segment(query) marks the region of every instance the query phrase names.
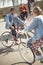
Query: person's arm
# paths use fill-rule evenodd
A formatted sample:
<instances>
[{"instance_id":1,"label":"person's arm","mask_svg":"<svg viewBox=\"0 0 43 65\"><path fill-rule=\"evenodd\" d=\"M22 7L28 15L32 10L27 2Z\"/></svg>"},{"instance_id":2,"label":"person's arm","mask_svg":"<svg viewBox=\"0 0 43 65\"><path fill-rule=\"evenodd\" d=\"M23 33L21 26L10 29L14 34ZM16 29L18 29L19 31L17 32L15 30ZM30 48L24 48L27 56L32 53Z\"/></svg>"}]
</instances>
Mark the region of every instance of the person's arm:
<instances>
[{"instance_id":1,"label":"person's arm","mask_svg":"<svg viewBox=\"0 0 43 65\"><path fill-rule=\"evenodd\" d=\"M25 27L26 28L22 30L24 31L29 31L29 32L33 30L38 24L38 19L36 18L34 18L32 22L29 26Z\"/></svg>"},{"instance_id":2,"label":"person's arm","mask_svg":"<svg viewBox=\"0 0 43 65\"><path fill-rule=\"evenodd\" d=\"M14 16L14 19L19 23L22 25L24 25L24 21L19 18L18 16Z\"/></svg>"},{"instance_id":3,"label":"person's arm","mask_svg":"<svg viewBox=\"0 0 43 65\"><path fill-rule=\"evenodd\" d=\"M6 18L7 27L13 29L14 29L14 25L13 27L9 20L9 15L7 15Z\"/></svg>"},{"instance_id":4,"label":"person's arm","mask_svg":"<svg viewBox=\"0 0 43 65\"><path fill-rule=\"evenodd\" d=\"M7 22L10 26L9 17L7 14L5 21L6 19L6 24Z\"/></svg>"}]
</instances>

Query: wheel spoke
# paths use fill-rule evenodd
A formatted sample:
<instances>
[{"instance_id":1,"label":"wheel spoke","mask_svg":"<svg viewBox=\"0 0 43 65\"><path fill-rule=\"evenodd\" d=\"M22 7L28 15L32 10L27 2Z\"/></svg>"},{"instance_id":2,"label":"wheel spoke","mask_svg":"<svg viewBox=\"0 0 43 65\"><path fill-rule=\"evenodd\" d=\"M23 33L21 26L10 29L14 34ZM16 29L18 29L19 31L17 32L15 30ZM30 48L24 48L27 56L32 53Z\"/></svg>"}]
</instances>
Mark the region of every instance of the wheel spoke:
<instances>
[{"instance_id":1,"label":"wheel spoke","mask_svg":"<svg viewBox=\"0 0 43 65\"><path fill-rule=\"evenodd\" d=\"M4 32L1 36L1 40L2 44L6 47L8 47L12 46L14 39L13 41L13 37L11 33L7 31L8 32Z\"/></svg>"}]
</instances>

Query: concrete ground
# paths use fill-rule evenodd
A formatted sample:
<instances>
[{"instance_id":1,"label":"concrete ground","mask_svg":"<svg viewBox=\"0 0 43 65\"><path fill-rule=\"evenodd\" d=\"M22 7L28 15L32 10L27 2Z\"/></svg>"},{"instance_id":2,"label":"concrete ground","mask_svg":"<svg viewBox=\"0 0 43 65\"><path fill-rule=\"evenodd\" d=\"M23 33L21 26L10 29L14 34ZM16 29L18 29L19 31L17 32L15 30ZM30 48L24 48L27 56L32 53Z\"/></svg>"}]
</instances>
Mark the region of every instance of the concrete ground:
<instances>
[{"instance_id":1,"label":"concrete ground","mask_svg":"<svg viewBox=\"0 0 43 65\"><path fill-rule=\"evenodd\" d=\"M13 45L12 48L5 48L2 44L0 39L0 65L30 65L28 64L27 64L21 56L18 50L18 45L16 46ZM5 26L5 22L0 22L0 37L1 35L5 30L6 32ZM39 62L41 61L37 61L32 65L43 65L42 63Z\"/></svg>"}]
</instances>

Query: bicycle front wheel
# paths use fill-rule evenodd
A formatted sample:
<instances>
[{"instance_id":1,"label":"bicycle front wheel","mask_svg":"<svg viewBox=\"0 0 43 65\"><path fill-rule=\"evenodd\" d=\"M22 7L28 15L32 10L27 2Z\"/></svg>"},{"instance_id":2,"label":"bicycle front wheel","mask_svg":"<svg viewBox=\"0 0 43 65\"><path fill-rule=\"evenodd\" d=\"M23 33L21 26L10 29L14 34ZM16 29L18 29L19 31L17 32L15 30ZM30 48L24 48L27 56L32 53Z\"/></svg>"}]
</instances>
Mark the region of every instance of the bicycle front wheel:
<instances>
[{"instance_id":1,"label":"bicycle front wheel","mask_svg":"<svg viewBox=\"0 0 43 65\"><path fill-rule=\"evenodd\" d=\"M25 42L21 42L21 44L19 44L19 50L20 54L24 60L30 64L34 63L35 61L35 56L33 52L30 47L27 47Z\"/></svg>"},{"instance_id":2,"label":"bicycle front wheel","mask_svg":"<svg viewBox=\"0 0 43 65\"><path fill-rule=\"evenodd\" d=\"M2 33L1 37L1 41L3 45L3 46L7 47L11 47L12 46L14 41L13 38L12 33L8 31L7 31L3 33Z\"/></svg>"}]
</instances>

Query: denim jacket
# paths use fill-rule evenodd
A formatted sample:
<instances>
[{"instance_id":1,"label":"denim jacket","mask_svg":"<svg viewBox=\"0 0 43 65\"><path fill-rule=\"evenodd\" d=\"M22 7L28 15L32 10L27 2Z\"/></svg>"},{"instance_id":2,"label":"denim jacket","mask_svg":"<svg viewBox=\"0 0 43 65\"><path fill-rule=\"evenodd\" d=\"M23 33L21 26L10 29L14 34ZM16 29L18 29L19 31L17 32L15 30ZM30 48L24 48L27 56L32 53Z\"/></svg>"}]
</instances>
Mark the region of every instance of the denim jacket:
<instances>
[{"instance_id":1,"label":"denim jacket","mask_svg":"<svg viewBox=\"0 0 43 65\"><path fill-rule=\"evenodd\" d=\"M24 29L23 31L29 31L27 32L34 30L34 36L32 37L32 41L35 41L39 39L39 37L40 39L42 35L43 37L43 16L41 15L34 17L34 19L33 19L31 24Z\"/></svg>"},{"instance_id":2,"label":"denim jacket","mask_svg":"<svg viewBox=\"0 0 43 65\"><path fill-rule=\"evenodd\" d=\"M16 27L17 27L17 23L22 24L20 25L24 25L24 21L22 21L19 17L18 18L16 14L12 15L11 13L7 14L6 18L5 16L6 26L5 25L6 29L9 29L10 25L10 24L14 24L15 26Z\"/></svg>"}]
</instances>

